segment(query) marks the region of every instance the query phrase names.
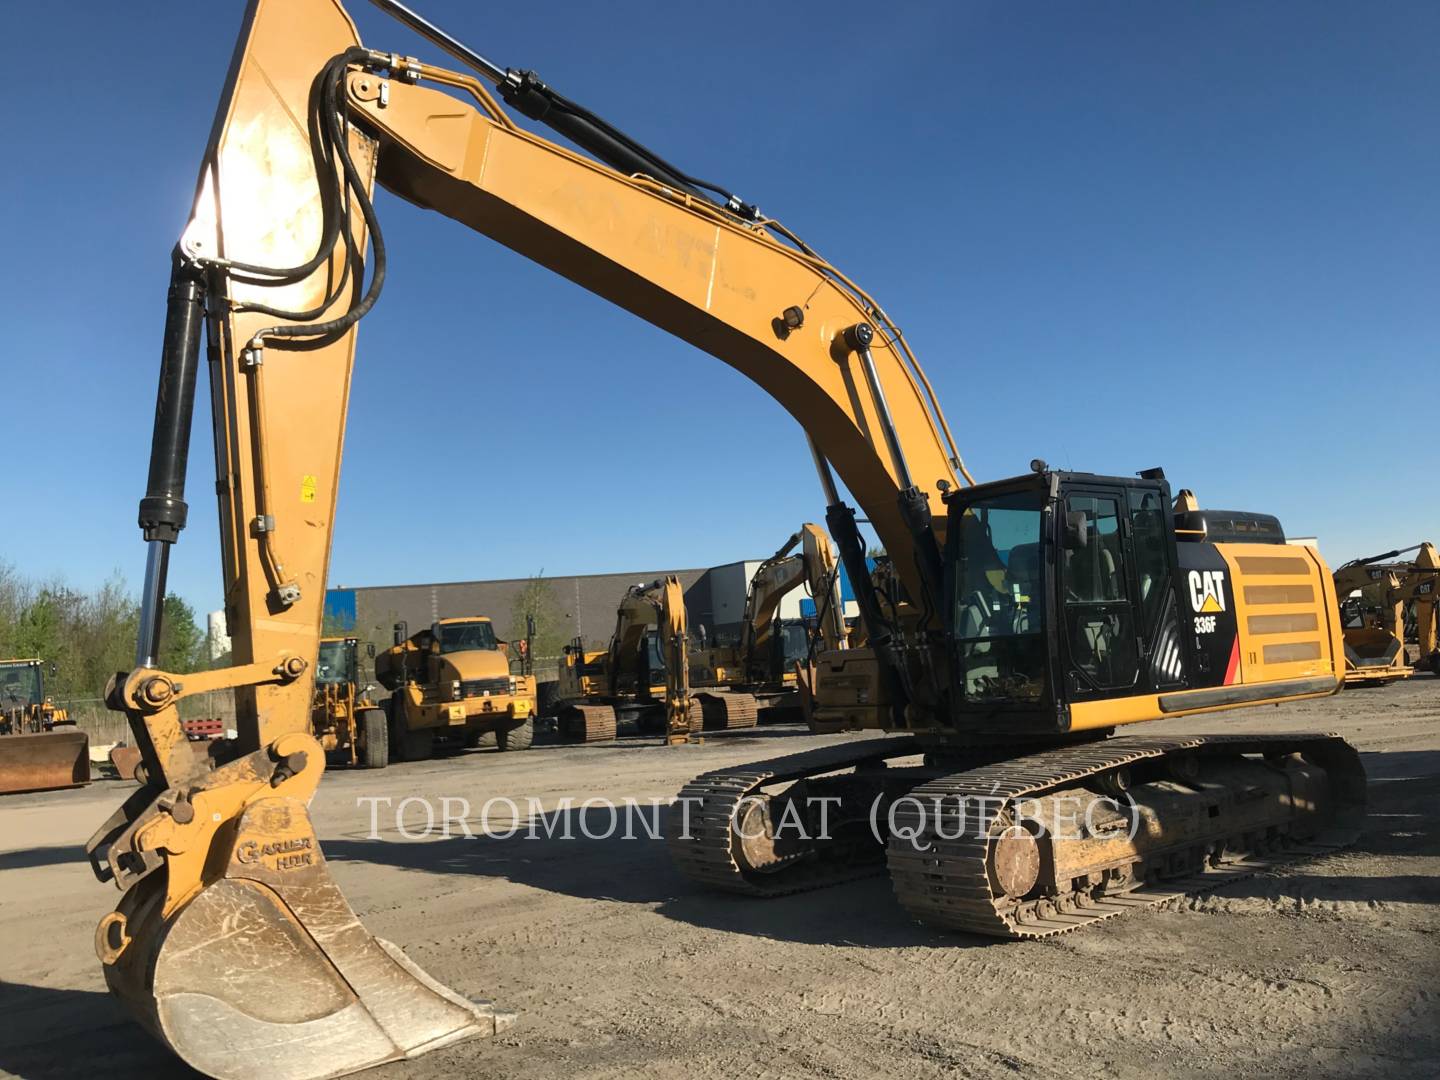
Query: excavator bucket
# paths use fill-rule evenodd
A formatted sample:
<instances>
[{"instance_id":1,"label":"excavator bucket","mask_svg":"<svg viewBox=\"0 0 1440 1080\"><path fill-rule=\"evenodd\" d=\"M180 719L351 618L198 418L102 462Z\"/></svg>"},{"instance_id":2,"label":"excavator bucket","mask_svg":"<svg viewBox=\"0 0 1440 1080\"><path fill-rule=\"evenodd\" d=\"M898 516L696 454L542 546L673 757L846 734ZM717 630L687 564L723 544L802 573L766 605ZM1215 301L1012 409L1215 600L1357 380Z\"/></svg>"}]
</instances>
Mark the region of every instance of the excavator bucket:
<instances>
[{"instance_id":1,"label":"excavator bucket","mask_svg":"<svg viewBox=\"0 0 1440 1080\"><path fill-rule=\"evenodd\" d=\"M1375 627L1345 629L1344 634L1344 645L1348 682L1378 681L1409 676L1413 670L1408 665L1402 642L1386 629Z\"/></svg>"},{"instance_id":2,"label":"excavator bucket","mask_svg":"<svg viewBox=\"0 0 1440 1080\"><path fill-rule=\"evenodd\" d=\"M67 728L43 732L0 735L0 794L27 792L82 786L89 782L89 759L88 736L85 732Z\"/></svg>"},{"instance_id":3,"label":"excavator bucket","mask_svg":"<svg viewBox=\"0 0 1440 1080\"><path fill-rule=\"evenodd\" d=\"M188 1064L208 1076L241 1080L319 1080L406 1058L473 1036L494 1034L512 1025L514 1013L466 1000L433 980L391 944L372 936L361 924L330 875L304 804L294 798L267 798L248 805L233 828L218 831L207 862L224 870L187 902L163 916L167 875L159 872L141 880L97 930L97 946L109 986L137 1019Z\"/></svg>"}]
</instances>

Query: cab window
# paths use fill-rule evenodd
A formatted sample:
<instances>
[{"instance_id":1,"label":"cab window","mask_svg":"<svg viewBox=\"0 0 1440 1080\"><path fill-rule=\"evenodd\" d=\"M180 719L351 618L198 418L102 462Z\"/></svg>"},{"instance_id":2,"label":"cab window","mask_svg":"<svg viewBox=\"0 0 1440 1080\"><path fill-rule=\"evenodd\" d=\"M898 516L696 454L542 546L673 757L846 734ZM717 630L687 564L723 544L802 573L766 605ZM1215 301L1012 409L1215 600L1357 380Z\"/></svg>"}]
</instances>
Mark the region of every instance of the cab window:
<instances>
[{"instance_id":1,"label":"cab window","mask_svg":"<svg viewBox=\"0 0 1440 1080\"><path fill-rule=\"evenodd\" d=\"M1168 511L1158 491L1133 488L1129 492L1129 498L1140 623L1147 640L1153 640L1172 578L1167 522Z\"/></svg>"},{"instance_id":2,"label":"cab window","mask_svg":"<svg viewBox=\"0 0 1440 1080\"><path fill-rule=\"evenodd\" d=\"M1121 503L1116 497L1078 493L1067 496L1063 573L1067 640L1073 669L1081 679L1080 689L1101 690L1131 687L1139 675L1134 613L1128 598L1125 580L1124 551L1120 528Z\"/></svg>"},{"instance_id":3,"label":"cab window","mask_svg":"<svg viewBox=\"0 0 1440 1080\"><path fill-rule=\"evenodd\" d=\"M1044 622L1045 600L1042 569L1042 494L1038 491L1024 491L975 500L958 517L958 531L952 549L950 617L957 650L966 703L1032 703L1045 698L1048 656Z\"/></svg>"},{"instance_id":4,"label":"cab window","mask_svg":"<svg viewBox=\"0 0 1440 1080\"><path fill-rule=\"evenodd\" d=\"M486 622L440 624L439 628L440 653L448 653L475 650L496 650L497 640L491 623Z\"/></svg>"}]
</instances>

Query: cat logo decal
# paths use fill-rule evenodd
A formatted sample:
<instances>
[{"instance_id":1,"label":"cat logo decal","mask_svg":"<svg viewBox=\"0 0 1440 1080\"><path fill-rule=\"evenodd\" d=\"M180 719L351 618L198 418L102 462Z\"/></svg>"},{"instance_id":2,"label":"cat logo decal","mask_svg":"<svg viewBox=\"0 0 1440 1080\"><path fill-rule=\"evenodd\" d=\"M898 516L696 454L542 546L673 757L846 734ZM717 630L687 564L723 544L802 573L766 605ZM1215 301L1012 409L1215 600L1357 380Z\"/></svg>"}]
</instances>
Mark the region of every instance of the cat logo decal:
<instances>
[{"instance_id":1,"label":"cat logo decal","mask_svg":"<svg viewBox=\"0 0 1440 1080\"><path fill-rule=\"evenodd\" d=\"M1225 611L1225 598L1223 585L1226 572L1214 570L1191 570L1188 574L1188 583L1192 609L1198 613L1213 613Z\"/></svg>"}]
</instances>

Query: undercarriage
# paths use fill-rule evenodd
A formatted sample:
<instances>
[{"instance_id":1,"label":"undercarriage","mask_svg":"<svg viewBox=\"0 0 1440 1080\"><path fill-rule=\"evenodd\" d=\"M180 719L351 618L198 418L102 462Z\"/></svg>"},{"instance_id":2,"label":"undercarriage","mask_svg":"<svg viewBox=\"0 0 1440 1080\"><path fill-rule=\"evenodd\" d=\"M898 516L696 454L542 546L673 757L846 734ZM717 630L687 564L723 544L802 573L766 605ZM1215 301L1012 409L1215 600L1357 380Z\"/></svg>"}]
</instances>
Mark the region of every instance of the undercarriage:
<instances>
[{"instance_id":1,"label":"undercarriage","mask_svg":"<svg viewBox=\"0 0 1440 1080\"><path fill-rule=\"evenodd\" d=\"M889 871L900 904L919 921L945 929L1013 939L1050 936L1251 874L1273 862L1339 848L1353 841L1364 813L1365 777L1355 749L1334 735L1299 734L1260 736L1119 737L1051 748L926 745L913 736L872 740L707 773L683 788L667 821L667 843L678 869L700 885L755 896L777 896Z\"/></svg>"},{"instance_id":2,"label":"undercarriage","mask_svg":"<svg viewBox=\"0 0 1440 1080\"><path fill-rule=\"evenodd\" d=\"M623 726L631 723L639 733L660 735L665 733L665 708L663 702L648 702L643 701L612 704L589 702L564 704L557 713L559 733L564 741L586 743L612 741ZM756 726L758 714L757 700L749 694L715 691L705 691L692 696L690 708L691 733L749 728Z\"/></svg>"}]
</instances>

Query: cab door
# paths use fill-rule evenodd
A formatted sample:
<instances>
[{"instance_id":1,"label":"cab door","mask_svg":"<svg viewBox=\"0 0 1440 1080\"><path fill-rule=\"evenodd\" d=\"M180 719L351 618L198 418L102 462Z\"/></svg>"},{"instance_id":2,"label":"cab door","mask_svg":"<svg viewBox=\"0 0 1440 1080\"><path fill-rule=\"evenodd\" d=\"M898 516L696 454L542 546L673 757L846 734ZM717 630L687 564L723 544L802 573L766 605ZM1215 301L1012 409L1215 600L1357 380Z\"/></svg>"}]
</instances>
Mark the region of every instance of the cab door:
<instances>
[{"instance_id":1,"label":"cab door","mask_svg":"<svg viewBox=\"0 0 1440 1080\"><path fill-rule=\"evenodd\" d=\"M1176 547L1168 488L1136 486L1127 488L1130 528L1126 549L1130 572L1141 664L1140 686L1155 691L1178 688L1185 685L1185 673L1188 661L1187 644L1181 634L1176 587Z\"/></svg>"},{"instance_id":2,"label":"cab door","mask_svg":"<svg viewBox=\"0 0 1440 1080\"><path fill-rule=\"evenodd\" d=\"M1066 668L1066 697L1073 702L1127 696L1136 692L1142 680L1135 579L1131 563L1129 508L1125 489L1087 486L1065 489L1062 513L1057 517L1061 532L1059 590L1061 652Z\"/></svg>"}]
</instances>

